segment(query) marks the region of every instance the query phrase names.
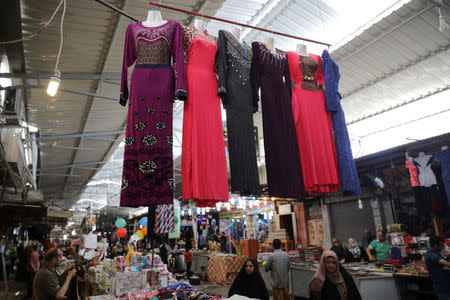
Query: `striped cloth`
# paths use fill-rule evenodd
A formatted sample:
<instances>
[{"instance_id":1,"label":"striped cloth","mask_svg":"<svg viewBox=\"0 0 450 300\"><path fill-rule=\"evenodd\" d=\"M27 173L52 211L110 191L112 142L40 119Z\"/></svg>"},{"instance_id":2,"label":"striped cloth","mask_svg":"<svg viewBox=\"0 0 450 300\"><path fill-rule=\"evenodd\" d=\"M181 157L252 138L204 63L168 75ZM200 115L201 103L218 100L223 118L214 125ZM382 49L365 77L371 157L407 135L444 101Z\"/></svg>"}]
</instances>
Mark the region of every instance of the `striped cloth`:
<instances>
[{"instance_id":1,"label":"striped cloth","mask_svg":"<svg viewBox=\"0 0 450 300\"><path fill-rule=\"evenodd\" d=\"M156 207L155 218L155 233L159 235L168 233L173 232L175 228L174 215L174 208L173 204L166 204L162 205L157 205Z\"/></svg>"}]
</instances>

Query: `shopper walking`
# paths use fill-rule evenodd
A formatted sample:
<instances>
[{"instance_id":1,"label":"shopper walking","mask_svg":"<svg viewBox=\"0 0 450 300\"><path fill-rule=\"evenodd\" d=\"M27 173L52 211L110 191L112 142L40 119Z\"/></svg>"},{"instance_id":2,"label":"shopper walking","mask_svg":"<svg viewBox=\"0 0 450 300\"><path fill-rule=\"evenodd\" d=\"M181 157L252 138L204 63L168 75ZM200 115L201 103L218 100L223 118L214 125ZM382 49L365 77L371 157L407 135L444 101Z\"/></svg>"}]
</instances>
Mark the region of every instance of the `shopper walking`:
<instances>
[{"instance_id":1,"label":"shopper walking","mask_svg":"<svg viewBox=\"0 0 450 300\"><path fill-rule=\"evenodd\" d=\"M439 237L433 235L430 239L430 245L431 249L426 252L425 257L425 262L433 283L433 287L437 295L439 300L446 300L450 299L450 272L443 269L445 267L450 268L450 263L442 257L442 252L444 248L443 240Z\"/></svg>"},{"instance_id":2,"label":"shopper walking","mask_svg":"<svg viewBox=\"0 0 450 300\"><path fill-rule=\"evenodd\" d=\"M27 275L27 294L25 297L25 299L31 298L32 296L33 283L35 275L38 271L40 266L38 249L37 245L32 245L32 250L29 255L28 257L26 269Z\"/></svg>"},{"instance_id":3,"label":"shopper walking","mask_svg":"<svg viewBox=\"0 0 450 300\"><path fill-rule=\"evenodd\" d=\"M363 248L358 245L357 241L353 238L349 238L348 242L349 242L347 255L346 260L347 263L354 262L368 261L368 258L366 253L363 249Z\"/></svg>"},{"instance_id":4,"label":"shopper walking","mask_svg":"<svg viewBox=\"0 0 450 300\"><path fill-rule=\"evenodd\" d=\"M281 241L278 239L274 239L273 242L274 251L272 256L270 256L265 266L265 271L271 271L271 281L270 281L272 288L273 300L286 300L291 298L284 288L284 286L280 279L274 266L275 265L287 289L289 289L289 280L290 260L289 255L281 249Z\"/></svg>"},{"instance_id":5,"label":"shopper walking","mask_svg":"<svg viewBox=\"0 0 450 300\"><path fill-rule=\"evenodd\" d=\"M370 261L373 262L377 261L380 262L390 258L390 248L391 246L387 243L386 238L386 234L383 230L379 230L378 229L377 234L378 239L372 241L368 247L367 247L366 251ZM375 250L376 256L373 256L371 252L373 250Z\"/></svg>"},{"instance_id":6,"label":"shopper walking","mask_svg":"<svg viewBox=\"0 0 450 300\"><path fill-rule=\"evenodd\" d=\"M189 251L189 248L187 247L185 252L184 255L185 260L186 264L186 274L188 278L190 277L191 273L191 269L192 259L192 255Z\"/></svg>"},{"instance_id":7,"label":"shopper walking","mask_svg":"<svg viewBox=\"0 0 450 300\"><path fill-rule=\"evenodd\" d=\"M34 280L33 285L33 300L51 300L55 299L59 300L64 298L68 290L70 282L75 275L76 271L75 267L71 265L66 269L67 275L64 284L60 286L58 277L54 269L60 265L63 257L63 253L60 249L56 248L50 248L45 255L45 261L43 266L37 273Z\"/></svg>"},{"instance_id":8,"label":"shopper walking","mask_svg":"<svg viewBox=\"0 0 450 300\"><path fill-rule=\"evenodd\" d=\"M319 268L314 275L309 287L311 296L310 297L311 300L340 300L344 299L349 300L360 300L362 299L356 286L352 278L349 274L339 263L338 257L334 251L325 251L322 256Z\"/></svg>"},{"instance_id":9,"label":"shopper walking","mask_svg":"<svg viewBox=\"0 0 450 300\"><path fill-rule=\"evenodd\" d=\"M262 300L269 300L269 294L265 283L259 270L257 261L251 258L248 258L234 281L231 286L228 294L228 298L234 295L238 295L243 296L250 298L254 298Z\"/></svg>"}]
</instances>

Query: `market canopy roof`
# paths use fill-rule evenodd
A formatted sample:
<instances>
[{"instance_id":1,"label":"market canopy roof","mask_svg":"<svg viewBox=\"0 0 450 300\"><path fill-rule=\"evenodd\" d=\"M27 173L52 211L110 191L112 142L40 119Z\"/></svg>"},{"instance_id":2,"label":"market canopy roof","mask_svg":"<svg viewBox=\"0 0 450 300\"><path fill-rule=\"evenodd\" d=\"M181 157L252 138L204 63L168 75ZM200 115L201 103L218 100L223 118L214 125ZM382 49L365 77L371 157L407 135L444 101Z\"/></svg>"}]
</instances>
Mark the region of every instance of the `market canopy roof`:
<instances>
[{"instance_id":1,"label":"market canopy roof","mask_svg":"<svg viewBox=\"0 0 450 300\"><path fill-rule=\"evenodd\" d=\"M439 32L438 16L433 6L421 0L405 1L386 0L369 2L353 0L342 1L272 0L182 1L172 0L165 4L203 13L231 19L249 24L332 43L332 56L340 66L341 76L340 88L355 156L361 156L415 140L450 132L450 108L449 93L450 71L449 32ZM63 78L61 86L66 92L60 91L54 99L46 95L45 89L31 88L26 90L27 122L38 127L40 133L41 173L39 187L49 203L68 208L81 198L100 202L99 206L116 199L120 186L123 131L126 121L126 109L110 98L119 98L119 82L126 25L132 21L93 1L69 1L64 26L64 43L60 65ZM43 76L52 72L59 43L59 29L60 13L48 28L37 37L23 42L23 53L18 45L8 53L12 72ZM42 22L48 20L58 1L43 0L39 1L22 0L14 16L8 8L1 11L1 17L12 19L10 30L21 29L24 36L34 32ZM174 164L178 197L181 191L181 133L183 106L180 102L174 106ZM141 19L145 19L149 6L146 1L108 0L108 2ZM162 9L163 18L177 20L186 25L191 23L193 17ZM275 37L275 45L285 50L294 50L297 41ZM266 33L243 30L244 41L262 40ZM36 79L14 78L13 85L36 84ZM207 28L213 34L220 28L227 29L231 26L211 22ZM310 52L321 54L322 48L306 43ZM87 187L86 195L81 196L88 182L93 179L95 184ZM255 124L261 124L261 114L255 114Z\"/></svg>"}]
</instances>

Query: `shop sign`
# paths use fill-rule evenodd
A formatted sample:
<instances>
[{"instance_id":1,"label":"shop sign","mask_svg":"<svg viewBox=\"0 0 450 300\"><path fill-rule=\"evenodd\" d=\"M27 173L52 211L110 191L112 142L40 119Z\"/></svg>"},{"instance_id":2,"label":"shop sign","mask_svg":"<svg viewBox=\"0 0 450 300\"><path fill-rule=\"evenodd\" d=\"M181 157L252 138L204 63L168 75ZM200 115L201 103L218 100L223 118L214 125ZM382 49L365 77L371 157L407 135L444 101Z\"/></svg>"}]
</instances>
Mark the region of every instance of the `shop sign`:
<instances>
[{"instance_id":1,"label":"shop sign","mask_svg":"<svg viewBox=\"0 0 450 300\"><path fill-rule=\"evenodd\" d=\"M291 204L282 204L284 205L280 205L278 211L280 215L286 214L290 214L291 212Z\"/></svg>"},{"instance_id":2,"label":"shop sign","mask_svg":"<svg viewBox=\"0 0 450 300\"><path fill-rule=\"evenodd\" d=\"M219 218L235 218L242 217L244 216L243 212L231 212L233 213L227 213L221 214L220 213Z\"/></svg>"}]
</instances>

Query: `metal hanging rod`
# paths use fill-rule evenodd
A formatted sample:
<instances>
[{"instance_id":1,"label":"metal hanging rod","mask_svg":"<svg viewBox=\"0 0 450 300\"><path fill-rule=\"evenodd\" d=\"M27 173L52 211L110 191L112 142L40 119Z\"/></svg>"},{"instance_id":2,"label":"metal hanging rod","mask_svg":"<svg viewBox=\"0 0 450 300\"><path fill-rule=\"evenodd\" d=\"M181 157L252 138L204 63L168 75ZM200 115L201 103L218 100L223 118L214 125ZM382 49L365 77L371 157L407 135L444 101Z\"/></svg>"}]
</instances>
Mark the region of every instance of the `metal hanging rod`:
<instances>
[{"instance_id":1,"label":"metal hanging rod","mask_svg":"<svg viewBox=\"0 0 450 300\"><path fill-rule=\"evenodd\" d=\"M233 21L215 17L194 12L185 10L170 6L165 5L158 3L153 2L149 2L149 4L155 6L192 15L210 19L235 25L244 27L273 34L303 41L323 45L331 48L331 44L310 39L300 37L280 32L270 30L241 23ZM125 16L134 21L138 21L138 19L128 14L116 7L108 3L103 0L94 0L97 2Z\"/></svg>"},{"instance_id":2,"label":"metal hanging rod","mask_svg":"<svg viewBox=\"0 0 450 300\"><path fill-rule=\"evenodd\" d=\"M296 36L280 32L270 30L241 23L225 19L215 17L194 12L181 9L174 7L161 4L153 2L148 3L155 6L188 14L218 21L228 23L235 25L249 28L282 36L290 38L304 41L323 45L331 47L331 44L326 43Z\"/></svg>"}]
</instances>

